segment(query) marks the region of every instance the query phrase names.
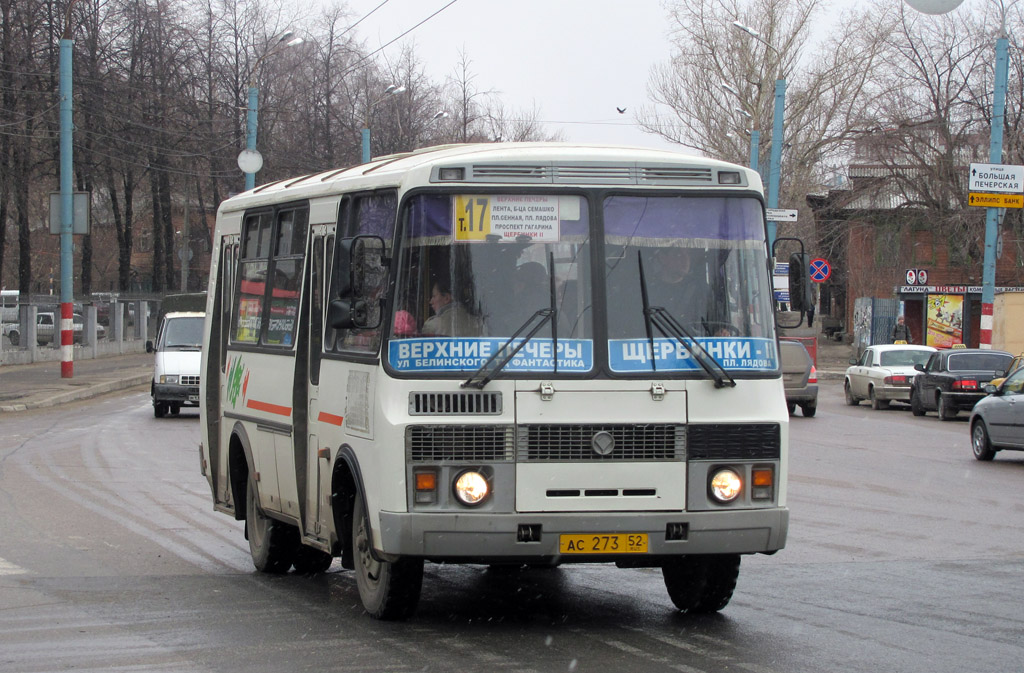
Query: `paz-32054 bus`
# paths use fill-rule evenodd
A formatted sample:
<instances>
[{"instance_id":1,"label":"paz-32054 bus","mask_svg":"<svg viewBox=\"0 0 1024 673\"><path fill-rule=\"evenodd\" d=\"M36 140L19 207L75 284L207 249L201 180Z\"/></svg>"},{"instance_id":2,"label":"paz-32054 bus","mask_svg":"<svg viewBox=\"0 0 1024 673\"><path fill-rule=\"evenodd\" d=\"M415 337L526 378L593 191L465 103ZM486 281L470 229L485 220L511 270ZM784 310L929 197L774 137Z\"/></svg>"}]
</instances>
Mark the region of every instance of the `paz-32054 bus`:
<instances>
[{"instance_id":1,"label":"paz-32054 bus","mask_svg":"<svg viewBox=\"0 0 1024 673\"><path fill-rule=\"evenodd\" d=\"M270 573L323 571L337 558L353 572L365 610L379 619L408 618L418 604L425 562L547 565L612 562L622 568L661 567L671 602L685 612L720 611L731 598L743 554L776 552L785 544L788 419L779 365L761 183L757 173L736 165L664 151L546 144L494 144L439 147L377 159L368 164L264 185L225 201L219 208L209 288L201 395L202 465L217 509L244 521L255 568Z\"/></svg>"}]
</instances>

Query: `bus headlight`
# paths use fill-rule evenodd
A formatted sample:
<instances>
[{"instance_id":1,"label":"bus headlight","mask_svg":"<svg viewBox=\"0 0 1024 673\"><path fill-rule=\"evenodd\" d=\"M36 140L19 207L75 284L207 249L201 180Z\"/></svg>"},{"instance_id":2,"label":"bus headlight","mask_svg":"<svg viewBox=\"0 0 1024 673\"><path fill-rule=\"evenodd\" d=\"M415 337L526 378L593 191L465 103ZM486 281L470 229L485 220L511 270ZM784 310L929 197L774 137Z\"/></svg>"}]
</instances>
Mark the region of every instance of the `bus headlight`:
<instances>
[{"instance_id":1,"label":"bus headlight","mask_svg":"<svg viewBox=\"0 0 1024 673\"><path fill-rule=\"evenodd\" d=\"M709 490L712 496L720 502L725 503L735 500L739 495L742 489L742 481L738 473L731 469L725 468L719 470L712 475L709 484Z\"/></svg>"},{"instance_id":2,"label":"bus headlight","mask_svg":"<svg viewBox=\"0 0 1024 673\"><path fill-rule=\"evenodd\" d=\"M485 476L476 471L469 470L460 474L454 482L454 493L459 502L468 506L474 506L479 504L485 500L489 493L489 483Z\"/></svg>"}]
</instances>

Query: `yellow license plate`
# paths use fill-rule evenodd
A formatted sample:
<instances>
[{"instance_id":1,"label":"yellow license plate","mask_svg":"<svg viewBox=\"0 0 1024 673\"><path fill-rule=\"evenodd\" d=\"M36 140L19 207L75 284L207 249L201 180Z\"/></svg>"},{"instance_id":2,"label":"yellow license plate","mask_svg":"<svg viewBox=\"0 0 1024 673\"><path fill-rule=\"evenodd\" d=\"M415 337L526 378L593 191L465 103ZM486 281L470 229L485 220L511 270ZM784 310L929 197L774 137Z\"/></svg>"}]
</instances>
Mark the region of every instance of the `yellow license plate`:
<instances>
[{"instance_id":1,"label":"yellow license plate","mask_svg":"<svg viewBox=\"0 0 1024 673\"><path fill-rule=\"evenodd\" d=\"M565 554L640 554L648 552L648 534L561 534L560 539L560 553Z\"/></svg>"}]
</instances>

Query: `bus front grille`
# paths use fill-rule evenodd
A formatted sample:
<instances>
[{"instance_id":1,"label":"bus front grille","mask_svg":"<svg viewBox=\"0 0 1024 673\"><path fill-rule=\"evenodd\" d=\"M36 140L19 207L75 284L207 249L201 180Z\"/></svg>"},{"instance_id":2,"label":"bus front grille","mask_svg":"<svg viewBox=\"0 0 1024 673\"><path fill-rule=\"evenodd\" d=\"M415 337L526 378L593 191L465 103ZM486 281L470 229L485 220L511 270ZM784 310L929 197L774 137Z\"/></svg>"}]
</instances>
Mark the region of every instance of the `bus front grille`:
<instances>
[{"instance_id":1,"label":"bus front grille","mask_svg":"<svg viewBox=\"0 0 1024 673\"><path fill-rule=\"evenodd\" d=\"M513 426L493 425L426 425L424 426L408 426L406 430L406 448L408 461L414 463L451 461L468 462L511 462L514 458L514 430Z\"/></svg>"},{"instance_id":2,"label":"bus front grille","mask_svg":"<svg viewBox=\"0 0 1024 673\"><path fill-rule=\"evenodd\" d=\"M589 461L629 462L642 461L681 461L686 459L686 439L685 426L668 424L652 424L588 425L527 425L519 427L517 433L517 462L566 462Z\"/></svg>"},{"instance_id":3,"label":"bus front grille","mask_svg":"<svg viewBox=\"0 0 1024 673\"><path fill-rule=\"evenodd\" d=\"M471 391L446 392L410 392L409 397L409 407L408 414L413 415L500 415L502 411L502 396L500 392Z\"/></svg>"},{"instance_id":4,"label":"bus front grille","mask_svg":"<svg viewBox=\"0 0 1024 673\"><path fill-rule=\"evenodd\" d=\"M778 460L781 453L780 426L774 423L758 424L649 424L587 425L565 424L511 426L507 425L413 425L406 428L407 460L415 463L453 461L466 462L566 462L593 461L622 462L703 460Z\"/></svg>"},{"instance_id":5,"label":"bus front grille","mask_svg":"<svg viewBox=\"0 0 1024 673\"><path fill-rule=\"evenodd\" d=\"M687 441L690 460L776 460L780 458L781 450L780 427L775 422L761 424L692 424L688 426Z\"/></svg>"}]
</instances>

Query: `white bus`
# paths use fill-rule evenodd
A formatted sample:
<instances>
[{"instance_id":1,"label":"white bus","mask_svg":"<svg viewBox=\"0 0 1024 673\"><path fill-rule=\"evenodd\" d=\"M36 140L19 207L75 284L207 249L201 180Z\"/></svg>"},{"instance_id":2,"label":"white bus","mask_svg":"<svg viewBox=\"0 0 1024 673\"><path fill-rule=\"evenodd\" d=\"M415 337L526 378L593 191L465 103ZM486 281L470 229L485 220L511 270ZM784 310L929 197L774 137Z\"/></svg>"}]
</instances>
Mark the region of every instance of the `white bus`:
<instances>
[{"instance_id":1,"label":"white bus","mask_svg":"<svg viewBox=\"0 0 1024 673\"><path fill-rule=\"evenodd\" d=\"M255 568L269 573L324 571L335 557L354 574L363 605L374 618L399 619L411 616L420 597L424 562L524 565L609 562L625 568L661 567L671 601L684 612L720 611L732 597L742 554L773 553L785 546L788 524L786 496L788 417L780 371L761 181L757 173L739 166L665 151L540 143L446 146L380 158L364 165L268 184L229 199L219 207L207 306L201 382L201 463L217 509L244 521Z\"/></svg>"}]
</instances>

